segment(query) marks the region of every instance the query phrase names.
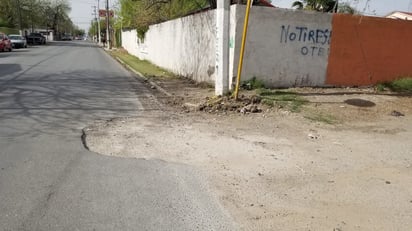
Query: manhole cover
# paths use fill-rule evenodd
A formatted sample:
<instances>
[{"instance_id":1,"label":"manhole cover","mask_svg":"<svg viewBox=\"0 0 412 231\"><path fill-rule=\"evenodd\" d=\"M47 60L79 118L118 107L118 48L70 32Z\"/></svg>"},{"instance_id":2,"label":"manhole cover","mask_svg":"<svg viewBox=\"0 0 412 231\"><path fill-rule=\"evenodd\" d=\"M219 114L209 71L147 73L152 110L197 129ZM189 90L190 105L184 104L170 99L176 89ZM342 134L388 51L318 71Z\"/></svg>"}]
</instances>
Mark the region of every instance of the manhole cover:
<instances>
[{"instance_id":1,"label":"manhole cover","mask_svg":"<svg viewBox=\"0 0 412 231\"><path fill-rule=\"evenodd\" d=\"M355 98L356 99L349 99L344 101L344 103L354 106L363 107L373 107L377 105L374 102L367 100Z\"/></svg>"}]
</instances>

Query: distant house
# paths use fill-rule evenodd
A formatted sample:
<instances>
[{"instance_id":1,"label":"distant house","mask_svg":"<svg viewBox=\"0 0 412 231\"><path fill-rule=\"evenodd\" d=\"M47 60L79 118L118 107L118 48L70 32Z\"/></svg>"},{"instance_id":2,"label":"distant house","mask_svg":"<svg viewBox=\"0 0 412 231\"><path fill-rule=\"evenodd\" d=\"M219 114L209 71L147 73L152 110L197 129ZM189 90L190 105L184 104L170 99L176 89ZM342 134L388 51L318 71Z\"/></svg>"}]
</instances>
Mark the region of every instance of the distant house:
<instances>
[{"instance_id":1,"label":"distant house","mask_svg":"<svg viewBox=\"0 0 412 231\"><path fill-rule=\"evenodd\" d=\"M412 13L410 12L395 11L391 13L384 17L389 18L395 19L408 20L412 20Z\"/></svg>"}]
</instances>

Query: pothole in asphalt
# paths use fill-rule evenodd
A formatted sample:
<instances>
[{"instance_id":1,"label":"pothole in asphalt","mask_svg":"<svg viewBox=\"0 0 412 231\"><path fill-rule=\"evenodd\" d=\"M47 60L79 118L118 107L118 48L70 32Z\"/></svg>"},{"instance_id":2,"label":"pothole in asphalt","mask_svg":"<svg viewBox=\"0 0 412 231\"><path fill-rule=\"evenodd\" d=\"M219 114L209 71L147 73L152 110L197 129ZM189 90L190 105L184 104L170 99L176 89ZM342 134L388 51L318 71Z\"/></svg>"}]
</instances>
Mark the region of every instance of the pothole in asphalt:
<instances>
[{"instance_id":1,"label":"pothole in asphalt","mask_svg":"<svg viewBox=\"0 0 412 231\"><path fill-rule=\"evenodd\" d=\"M143 118L117 118L105 121L100 121L83 129L81 139L84 147L89 150L99 154L110 156L130 158L155 159L161 159L169 161L178 161L174 157L179 156L179 153L191 151L184 142L186 135L185 128L178 126L177 128L168 124L168 119L155 117L145 117Z\"/></svg>"},{"instance_id":2,"label":"pothole in asphalt","mask_svg":"<svg viewBox=\"0 0 412 231\"><path fill-rule=\"evenodd\" d=\"M192 165L210 166L219 163L226 162L238 166L245 166L256 158L253 153L270 154L268 149L261 145L262 142L269 142L263 138L239 139L233 134L225 134L215 131L220 129L227 130L223 128L212 128L206 123L195 124L181 120L179 121L153 117L149 118L141 118L115 119L110 121L100 122L83 129L82 141L85 148L96 153L109 156L129 158L158 159L170 162L182 163Z\"/></svg>"}]
</instances>

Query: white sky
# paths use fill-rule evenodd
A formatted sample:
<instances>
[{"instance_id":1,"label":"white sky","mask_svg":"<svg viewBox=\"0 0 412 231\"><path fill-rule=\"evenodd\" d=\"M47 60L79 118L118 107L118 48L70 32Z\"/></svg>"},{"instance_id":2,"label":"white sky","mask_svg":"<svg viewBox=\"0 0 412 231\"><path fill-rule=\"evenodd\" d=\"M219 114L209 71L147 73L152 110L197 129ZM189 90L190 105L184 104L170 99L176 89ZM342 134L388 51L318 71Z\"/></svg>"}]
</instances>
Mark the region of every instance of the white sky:
<instances>
[{"instance_id":1,"label":"white sky","mask_svg":"<svg viewBox=\"0 0 412 231\"><path fill-rule=\"evenodd\" d=\"M348 2L359 11L367 15L372 15L383 16L393 11L412 11L412 0L340 0L340 2ZM93 11L93 6L97 6L98 0L69 0L72 10L70 16L73 22L81 28L87 30L90 25L91 21L95 17L92 15ZM279 7L284 8L290 8L292 4L295 0L272 0L272 4ZM109 0L109 6L117 5L118 0ZM100 8L104 9L106 0L100 0Z\"/></svg>"},{"instance_id":2,"label":"white sky","mask_svg":"<svg viewBox=\"0 0 412 231\"><path fill-rule=\"evenodd\" d=\"M92 20L94 20L94 10L93 6L97 7L98 3L98 0L68 0L71 5L72 10L71 11L69 15L75 25L79 26L81 29L85 29L87 33L87 31L90 25ZM106 0L99 0L100 9L105 9L106 4ZM111 7L115 5L117 5L118 1L119 0L109 0L109 6Z\"/></svg>"}]
</instances>

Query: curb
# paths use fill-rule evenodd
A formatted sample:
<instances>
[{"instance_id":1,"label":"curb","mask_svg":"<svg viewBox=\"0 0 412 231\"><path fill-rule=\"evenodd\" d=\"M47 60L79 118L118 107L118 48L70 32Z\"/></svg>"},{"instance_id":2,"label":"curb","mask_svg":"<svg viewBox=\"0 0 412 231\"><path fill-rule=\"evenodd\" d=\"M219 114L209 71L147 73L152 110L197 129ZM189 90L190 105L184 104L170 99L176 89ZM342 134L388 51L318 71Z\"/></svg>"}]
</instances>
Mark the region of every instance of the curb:
<instances>
[{"instance_id":1,"label":"curb","mask_svg":"<svg viewBox=\"0 0 412 231\"><path fill-rule=\"evenodd\" d=\"M173 95L168 92L164 89L152 81L150 80L141 73L134 69L129 65L119 58L117 57L115 57L118 62L119 62L132 72L137 75L137 77L142 79L147 82L155 88L164 94L170 97L173 96Z\"/></svg>"}]
</instances>

